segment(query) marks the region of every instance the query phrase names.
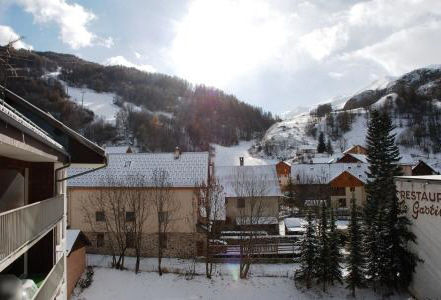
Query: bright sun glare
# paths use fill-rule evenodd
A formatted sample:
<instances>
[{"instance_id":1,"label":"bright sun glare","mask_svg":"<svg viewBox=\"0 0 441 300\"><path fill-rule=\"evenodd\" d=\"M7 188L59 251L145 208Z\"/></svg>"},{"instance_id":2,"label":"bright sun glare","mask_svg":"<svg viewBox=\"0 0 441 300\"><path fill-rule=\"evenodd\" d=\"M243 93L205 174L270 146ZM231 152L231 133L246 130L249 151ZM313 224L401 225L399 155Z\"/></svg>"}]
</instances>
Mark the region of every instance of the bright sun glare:
<instances>
[{"instance_id":1,"label":"bright sun glare","mask_svg":"<svg viewBox=\"0 0 441 300\"><path fill-rule=\"evenodd\" d=\"M196 83L203 83L222 87L230 80L243 74L264 63L275 56L285 40L286 34L283 16L271 9L268 4L251 1L226 1L218 0L212 1L196 0L191 5L185 18L178 24L176 37L173 42L172 53L173 62L178 69L179 75Z\"/></svg>"}]
</instances>

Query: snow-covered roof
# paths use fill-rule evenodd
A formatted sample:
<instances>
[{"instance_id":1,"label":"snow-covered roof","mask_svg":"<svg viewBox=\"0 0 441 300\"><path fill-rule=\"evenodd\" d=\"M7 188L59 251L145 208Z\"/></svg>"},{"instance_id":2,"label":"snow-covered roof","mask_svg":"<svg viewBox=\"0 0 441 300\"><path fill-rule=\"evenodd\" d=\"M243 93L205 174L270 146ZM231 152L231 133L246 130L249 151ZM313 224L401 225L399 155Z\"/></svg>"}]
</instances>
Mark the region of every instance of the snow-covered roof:
<instances>
[{"instance_id":1,"label":"snow-covered roof","mask_svg":"<svg viewBox=\"0 0 441 300\"><path fill-rule=\"evenodd\" d=\"M290 228L300 228L308 223L302 218L299 218L291 217L289 218L285 218L284 221L285 226L289 229Z\"/></svg>"},{"instance_id":2,"label":"snow-covered roof","mask_svg":"<svg viewBox=\"0 0 441 300\"><path fill-rule=\"evenodd\" d=\"M264 216L260 217L252 217L254 218L246 217L236 217L236 224L241 225L247 225L252 224L256 225L261 224L259 225L266 224L273 224L271 225L278 224L279 222L277 218L278 217L267 216Z\"/></svg>"},{"instance_id":3,"label":"snow-covered roof","mask_svg":"<svg viewBox=\"0 0 441 300\"><path fill-rule=\"evenodd\" d=\"M327 184L345 171L349 173L363 182L366 183L367 179L368 164L361 163L357 164L351 163L332 163L328 164L293 164L291 168L291 175L294 181L299 184Z\"/></svg>"},{"instance_id":4,"label":"snow-covered roof","mask_svg":"<svg viewBox=\"0 0 441 300\"><path fill-rule=\"evenodd\" d=\"M440 181L441 183L441 175L424 175L420 176L401 176L395 177L396 179L407 180L419 180L436 181Z\"/></svg>"},{"instance_id":5,"label":"snow-covered roof","mask_svg":"<svg viewBox=\"0 0 441 300\"><path fill-rule=\"evenodd\" d=\"M124 146L106 146L105 149L105 153L108 154L122 154L126 153L130 146L126 145L122 145Z\"/></svg>"},{"instance_id":6,"label":"snow-covered roof","mask_svg":"<svg viewBox=\"0 0 441 300\"><path fill-rule=\"evenodd\" d=\"M145 153L113 154L108 156L108 167L68 180L68 186L73 187L93 187L102 186L137 185L141 185L146 187L153 186L151 180L153 175L156 170L165 171L168 177L168 183L173 187L193 187L197 184L207 181L209 158L208 152L183 152L178 159L175 159L173 153ZM70 176L77 174L86 170L82 168L72 168L68 171Z\"/></svg>"},{"instance_id":7,"label":"snow-covered roof","mask_svg":"<svg viewBox=\"0 0 441 300\"><path fill-rule=\"evenodd\" d=\"M70 229L66 230L66 247L67 255L69 255L75 242L78 237L80 233L80 230L74 229Z\"/></svg>"},{"instance_id":8,"label":"snow-covered roof","mask_svg":"<svg viewBox=\"0 0 441 300\"><path fill-rule=\"evenodd\" d=\"M358 160L363 163L368 163L367 158L367 156L363 154L358 154L348 153L346 154L350 155Z\"/></svg>"},{"instance_id":9,"label":"snow-covered roof","mask_svg":"<svg viewBox=\"0 0 441 300\"><path fill-rule=\"evenodd\" d=\"M253 166L223 166L215 167L215 176L223 187L224 191L226 197L249 197L251 193L255 192L255 196L263 196L267 197L272 196L282 196L278 179L275 165L255 165ZM251 186L253 186L254 191L250 193Z\"/></svg>"}]
</instances>

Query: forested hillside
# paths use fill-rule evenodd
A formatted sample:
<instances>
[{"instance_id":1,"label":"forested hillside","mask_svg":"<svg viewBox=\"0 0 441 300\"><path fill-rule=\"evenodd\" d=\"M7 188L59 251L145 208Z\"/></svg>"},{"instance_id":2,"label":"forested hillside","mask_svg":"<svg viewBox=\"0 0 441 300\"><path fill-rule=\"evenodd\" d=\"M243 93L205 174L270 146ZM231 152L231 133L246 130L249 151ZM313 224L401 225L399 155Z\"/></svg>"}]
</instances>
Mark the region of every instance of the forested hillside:
<instances>
[{"instance_id":1,"label":"forested hillside","mask_svg":"<svg viewBox=\"0 0 441 300\"><path fill-rule=\"evenodd\" d=\"M99 144L129 142L135 143L146 151L169 151L178 145L185 150L207 150L210 142L227 146L236 144L240 140L249 140L260 136L276 121L270 113L242 102L235 97L215 88L203 86L195 86L182 79L162 74L142 72L136 69L119 66L105 66L95 63L89 62L72 55L49 52L37 52L22 50L12 50L12 54L8 58L10 65L14 66L17 74L5 72L5 68L0 68L0 80L11 90L22 96ZM91 111L83 108L69 99L65 85L73 87L88 88L98 92L109 92L115 95L113 102L120 107L114 123L105 122ZM46 77L47 73L59 71L58 77Z\"/></svg>"}]
</instances>

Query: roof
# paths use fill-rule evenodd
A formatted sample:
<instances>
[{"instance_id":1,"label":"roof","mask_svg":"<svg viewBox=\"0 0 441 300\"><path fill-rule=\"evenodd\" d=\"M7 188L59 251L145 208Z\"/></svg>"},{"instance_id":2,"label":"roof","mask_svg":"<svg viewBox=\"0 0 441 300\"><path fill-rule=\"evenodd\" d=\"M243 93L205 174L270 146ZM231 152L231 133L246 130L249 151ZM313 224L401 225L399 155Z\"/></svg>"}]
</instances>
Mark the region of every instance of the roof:
<instances>
[{"instance_id":1,"label":"roof","mask_svg":"<svg viewBox=\"0 0 441 300\"><path fill-rule=\"evenodd\" d=\"M248 166L221 166L215 167L215 176L224 189L225 197L246 197L252 196L250 191L250 186L254 185L260 189L257 192L255 189L255 196L261 196L266 197L275 196L277 197L282 196L278 179L275 165L252 165Z\"/></svg>"},{"instance_id":2,"label":"roof","mask_svg":"<svg viewBox=\"0 0 441 300\"><path fill-rule=\"evenodd\" d=\"M75 243L80 237L85 240L87 244L90 244L89 240L87 238L80 230L74 229L69 229L67 230L66 231L66 246L67 256L69 256L75 244Z\"/></svg>"},{"instance_id":3,"label":"roof","mask_svg":"<svg viewBox=\"0 0 441 300\"><path fill-rule=\"evenodd\" d=\"M106 154L122 154L127 153L127 150L131 147L128 145L125 145L121 146L106 146L105 149L104 148Z\"/></svg>"},{"instance_id":4,"label":"roof","mask_svg":"<svg viewBox=\"0 0 441 300\"><path fill-rule=\"evenodd\" d=\"M441 175L424 175L422 176L398 176L394 178L397 180L403 180L407 181L412 180L417 180L432 181L441 182Z\"/></svg>"},{"instance_id":5,"label":"roof","mask_svg":"<svg viewBox=\"0 0 441 300\"><path fill-rule=\"evenodd\" d=\"M328 164L293 164L291 168L291 175L297 184L327 184L345 171L358 179L364 183L368 182L366 173L368 170L368 164L360 163L356 164L352 163L330 163Z\"/></svg>"},{"instance_id":6,"label":"roof","mask_svg":"<svg viewBox=\"0 0 441 300\"><path fill-rule=\"evenodd\" d=\"M0 118L7 123L16 127L20 127L30 135L44 143L49 146L65 154L66 154L64 147L52 138L43 130L34 123L2 100L0 98Z\"/></svg>"},{"instance_id":7,"label":"roof","mask_svg":"<svg viewBox=\"0 0 441 300\"><path fill-rule=\"evenodd\" d=\"M163 170L167 173L170 186L175 187L192 187L203 182L207 182L208 176L209 157L208 152L183 152L178 159L175 159L173 153L145 153L113 154L108 156L108 166L104 168L91 173L68 180L68 187L105 187L127 185L133 183L137 186L152 187L154 183L150 182L155 170ZM70 177L86 170L81 168L72 168L68 170ZM135 182L130 180L134 178L142 178L142 182Z\"/></svg>"},{"instance_id":8,"label":"roof","mask_svg":"<svg viewBox=\"0 0 441 300\"><path fill-rule=\"evenodd\" d=\"M71 156L72 163L104 164L106 160L103 149L94 143L70 128L55 118L49 113L44 111L8 89L4 88L6 102L12 106L16 110L29 119L48 134L54 140L61 144ZM88 151L78 148L78 144L84 146ZM86 158L86 156L93 153L93 154ZM4 87L0 85L0 89Z\"/></svg>"}]
</instances>

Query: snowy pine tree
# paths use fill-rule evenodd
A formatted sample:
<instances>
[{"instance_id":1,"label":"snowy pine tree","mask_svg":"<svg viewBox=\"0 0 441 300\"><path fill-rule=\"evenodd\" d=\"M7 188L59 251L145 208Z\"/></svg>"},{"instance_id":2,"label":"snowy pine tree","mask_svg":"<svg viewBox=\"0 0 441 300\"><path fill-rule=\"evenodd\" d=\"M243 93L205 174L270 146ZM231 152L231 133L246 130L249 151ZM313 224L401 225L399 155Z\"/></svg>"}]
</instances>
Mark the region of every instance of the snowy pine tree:
<instances>
[{"instance_id":1,"label":"snowy pine tree","mask_svg":"<svg viewBox=\"0 0 441 300\"><path fill-rule=\"evenodd\" d=\"M341 249L340 236L337 230L336 222L335 217L334 211L331 207L330 211L329 234L329 245L330 249L329 258L329 282L332 286L336 281L342 284L342 274L341 269L342 255L340 252Z\"/></svg>"},{"instance_id":2,"label":"snowy pine tree","mask_svg":"<svg viewBox=\"0 0 441 300\"><path fill-rule=\"evenodd\" d=\"M330 273L331 257L330 242L328 230L329 227L328 222L328 214L325 205L321 206L320 215L319 232L318 241L318 248L319 246L317 261L317 282L322 283L323 291L326 291L326 286L329 281L331 276Z\"/></svg>"},{"instance_id":3,"label":"snowy pine tree","mask_svg":"<svg viewBox=\"0 0 441 300\"><path fill-rule=\"evenodd\" d=\"M355 289L363 287L365 279L364 276L364 261L362 245L362 234L360 226L359 211L354 198L351 198L351 219L348 228L349 237L348 242L348 249L349 253L347 263L348 274L346 277L347 288L351 290L352 296L355 297Z\"/></svg>"},{"instance_id":4,"label":"snowy pine tree","mask_svg":"<svg viewBox=\"0 0 441 300\"><path fill-rule=\"evenodd\" d=\"M300 265L300 269L296 273L296 279L303 281L308 289L311 288L313 279L316 277L317 269L317 259L318 245L315 226L312 216L311 212L312 211L308 210L307 217L307 227L302 239L301 246Z\"/></svg>"},{"instance_id":5,"label":"snowy pine tree","mask_svg":"<svg viewBox=\"0 0 441 300\"><path fill-rule=\"evenodd\" d=\"M367 259L367 278L374 284L374 288L379 285L389 288L406 288L410 282L418 260L417 256L408 249L409 242L415 242L415 235L409 231L410 222L399 205L396 193L396 188L393 177L402 174L397 163L400 159L399 150L395 143L395 136L392 132L394 128L390 119L386 113L381 114L373 110L366 140L368 153L367 159L369 163L368 182L366 187L367 195L367 201L364 211L364 220L365 226L364 231Z\"/></svg>"}]
</instances>

